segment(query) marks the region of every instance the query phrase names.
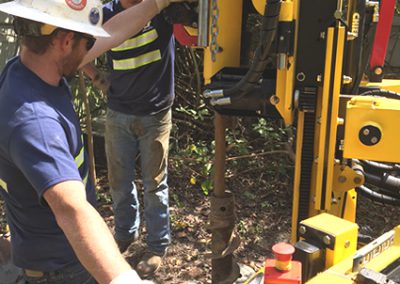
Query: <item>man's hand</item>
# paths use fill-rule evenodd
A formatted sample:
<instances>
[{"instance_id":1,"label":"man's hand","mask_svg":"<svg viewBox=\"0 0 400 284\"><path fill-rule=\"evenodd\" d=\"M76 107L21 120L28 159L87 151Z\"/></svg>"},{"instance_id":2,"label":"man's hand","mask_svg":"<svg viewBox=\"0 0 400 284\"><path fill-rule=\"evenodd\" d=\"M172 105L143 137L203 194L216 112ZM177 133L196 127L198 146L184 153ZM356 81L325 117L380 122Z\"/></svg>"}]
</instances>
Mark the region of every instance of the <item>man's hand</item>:
<instances>
[{"instance_id":1,"label":"man's hand","mask_svg":"<svg viewBox=\"0 0 400 284\"><path fill-rule=\"evenodd\" d=\"M81 69L92 81L93 86L100 90L101 90L105 95L108 90L110 86L110 81L106 72L100 70L91 63L89 63L82 67Z\"/></svg>"},{"instance_id":2,"label":"man's hand","mask_svg":"<svg viewBox=\"0 0 400 284\"><path fill-rule=\"evenodd\" d=\"M158 8L159 12L168 6L172 3L183 2L196 2L199 0L155 0L156 3Z\"/></svg>"},{"instance_id":3,"label":"man's hand","mask_svg":"<svg viewBox=\"0 0 400 284\"><path fill-rule=\"evenodd\" d=\"M110 86L110 82L106 73L97 71L98 72L92 81L93 85L93 86L102 91L103 91L104 94L106 94Z\"/></svg>"}]
</instances>

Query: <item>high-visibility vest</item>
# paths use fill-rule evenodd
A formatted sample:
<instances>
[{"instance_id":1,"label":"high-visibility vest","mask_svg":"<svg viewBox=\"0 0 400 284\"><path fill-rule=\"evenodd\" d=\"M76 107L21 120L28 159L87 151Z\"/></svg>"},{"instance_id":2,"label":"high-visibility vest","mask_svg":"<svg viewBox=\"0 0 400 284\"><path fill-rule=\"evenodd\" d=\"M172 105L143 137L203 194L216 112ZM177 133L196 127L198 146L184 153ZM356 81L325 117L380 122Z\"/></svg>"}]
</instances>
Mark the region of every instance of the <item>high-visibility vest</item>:
<instances>
[{"instance_id":1,"label":"high-visibility vest","mask_svg":"<svg viewBox=\"0 0 400 284\"><path fill-rule=\"evenodd\" d=\"M155 50L148 51L142 54L135 56L122 59L112 59L113 70L130 70L135 69L154 62L161 60L161 53L159 49L153 49ZM151 29L141 34L127 40L119 46L115 48L111 49L111 51L116 53L123 52L136 49L147 45L153 42L158 38L158 34L156 29L152 28Z\"/></svg>"}]
</instances>

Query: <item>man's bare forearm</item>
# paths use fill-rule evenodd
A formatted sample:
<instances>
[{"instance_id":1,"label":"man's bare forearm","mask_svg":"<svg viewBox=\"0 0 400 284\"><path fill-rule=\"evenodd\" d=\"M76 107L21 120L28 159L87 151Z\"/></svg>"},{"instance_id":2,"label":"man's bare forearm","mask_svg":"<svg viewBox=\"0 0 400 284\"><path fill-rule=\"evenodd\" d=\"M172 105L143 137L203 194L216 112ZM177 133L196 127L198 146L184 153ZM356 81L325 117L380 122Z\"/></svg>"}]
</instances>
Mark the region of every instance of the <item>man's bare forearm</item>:
<instances>
[{"instance_id":1,"label":"man's bare forearm","mask_svg":"<svg viewBox=\"0 0 400 284\"><path fill-rule=\"evenodd\" d=\"M127 9L113 17L103 25L104 29L112 36L107 38L98 38L94 46L89 51L81 63L81 67L90 62L108 50L121 44L126 40L140 31L154 16L158 14L159 10L155 0L145 0L140 3Z\"/></svg>"},{"instance_id":2,"label":"man's bare forearm","mask_svg":"<svg viewBox=\"0 0 400 284\"><path fill-rule=\"evenodd\" d=\"M86 200L83 184L77 181L68 181L59 184L46 191L44 196L55 215L58 224L65 234L76 254L82 264L100 284L108 284L115 278L122 273L132 269L120 253L114 240L106 224L98 213Z\"/></svg>"},{"instance_id":3,"label":"man's bare forearm","mask_svg":"<svg viewBox=\"0 0 400 284\"><path fill-rule=\"evenodd\" d=\"M120 274L131 269L128 263L124 260L117 247L108 228L94 208L89 205L85 208L82 208L64 219L66 221L60 221L62 228L78 257L80 261L95 278L101 284L108 284Z\"/></svg>"}]
</instances>

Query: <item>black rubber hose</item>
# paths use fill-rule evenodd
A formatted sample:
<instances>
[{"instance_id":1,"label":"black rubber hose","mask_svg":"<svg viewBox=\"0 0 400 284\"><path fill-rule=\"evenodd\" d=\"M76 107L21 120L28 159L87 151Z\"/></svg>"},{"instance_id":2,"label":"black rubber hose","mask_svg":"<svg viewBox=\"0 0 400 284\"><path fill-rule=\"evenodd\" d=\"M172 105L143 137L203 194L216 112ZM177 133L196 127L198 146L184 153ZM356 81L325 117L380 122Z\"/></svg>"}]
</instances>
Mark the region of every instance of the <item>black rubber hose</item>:
<instances>
[{"instance_id":1,"label":"black rubber hose","mask_svg":"<svg viewBox=\"0 0 400 284\"><path fill-rule=\"evenodd\" d=\"M375 175L367 172L364 172L365 180L366 183L371 184L380 188L384 193L389 195L393 197L399 197L400 199L400 178L390 175L386 173L384 175L380 176Z\"/></svg>"},{"instance_id":2,"label":"black rubber hose","mask_svg":"<svg viewBox=\"0 0 400 284\"><path fill-rule=\"evenodd\" d=\"M251 66L246 74L237 84L230 88L223 91L224 97L231 97L232 99L244 96L258 84L261 77L266 68L268 62L268 58L273 40L274 40L278 26L281 3L281 0L267 0L262 21L261 38L259 45L256 50Z\"/></svg>"},{"instance_id":3,"label":"black rubber hose","mask_svg":"<svg viewBox=\"0 0 400 284\"><path fill-rule=\"evenodd\" d=\"M379 193L373 190L372 190L364 185L361 186L356 188L356 191L363 196L364 196L374 201L389 205L400 206L400 199L395 197L391 197L387 195Z\"/></svg>"},{"instance_id":4,"label":"black rubber hose","mask_svg":"<svg viewBox=\"0 0 400 284\"><path fill-rule=\"evenodd\" d=\"M378 89L373 89L375 90L369 90L365 92L360 94L362 96L379 96L394 99L400 99L400 94L391 91Z\"/></svg>"},{"instance_id":5,"label":"black rubber hose","mask_svg":"<svg viewBox=\"0 0 400 284\"><path fill-rule=\"evenodd\" d=\"M365 160L360 160L359 162L361 163L363 167L373 170L375 173L377 169L379 172L395 171L399 171L400 169L400 165L396 164L391 165L377 162L373 161Z\"/></svg>"}]
</instances>

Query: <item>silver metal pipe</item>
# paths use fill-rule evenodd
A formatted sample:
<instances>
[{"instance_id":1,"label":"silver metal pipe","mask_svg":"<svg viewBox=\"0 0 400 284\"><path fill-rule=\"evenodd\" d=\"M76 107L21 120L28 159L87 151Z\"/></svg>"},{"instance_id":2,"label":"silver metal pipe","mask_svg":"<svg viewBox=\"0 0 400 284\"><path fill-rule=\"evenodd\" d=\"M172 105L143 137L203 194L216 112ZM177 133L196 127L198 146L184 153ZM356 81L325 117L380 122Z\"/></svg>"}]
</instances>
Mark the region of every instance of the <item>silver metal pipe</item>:
<instances>
[{"instance_id":1,"label":"silver metal pipe","mask_svg":"<svg viewBox=\"0 0 400 284\"><path fill-rule=\"evenodd\" d=\"M343 0L338 0L337 3L337 10L341 12L343 11Z\"/></svg>"},{"instance_id":2,"label":"silver metal pipe","mask_svg":"<svg viewBox=\"0 0 400 284\"><path fill-rule=\"evenodd\" d=\"M198 20L199 24L198 31L198 44L196 44L200 47L206 47L208 46L209 34L208 19L209 21L209 0L199 0L199 11Z\"/></svg>"}]
</instances>

